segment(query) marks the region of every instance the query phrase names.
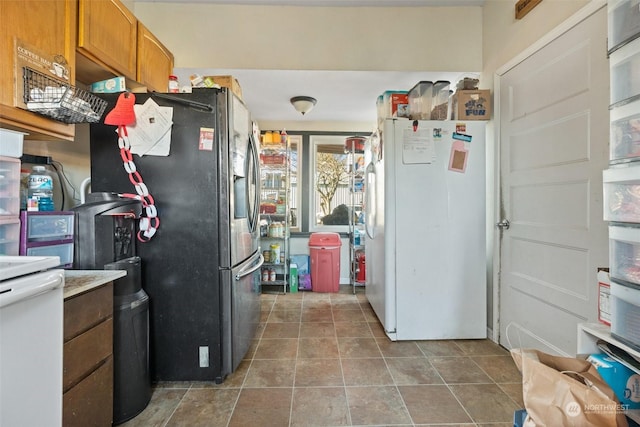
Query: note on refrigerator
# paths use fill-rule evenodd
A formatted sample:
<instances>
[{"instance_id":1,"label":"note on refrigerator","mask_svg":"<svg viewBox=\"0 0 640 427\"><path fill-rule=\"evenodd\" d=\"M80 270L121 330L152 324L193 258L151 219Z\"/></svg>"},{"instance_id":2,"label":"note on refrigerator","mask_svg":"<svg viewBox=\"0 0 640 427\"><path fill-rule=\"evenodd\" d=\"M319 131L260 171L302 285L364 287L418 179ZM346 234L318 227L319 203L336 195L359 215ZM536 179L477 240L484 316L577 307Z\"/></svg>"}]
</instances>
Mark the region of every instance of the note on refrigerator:
<instances>
[{"instance_id":1,"label":"note on refrigerator","mask_svg":"<svg viewBox=\"0 0 640 427\"><path fill-rule=\"evenodd\" d=\"M403 133L402 150L402 158L403 164L411 164L432 163L435 156L433 133L431 129L426 128L424 129L405 129Z\"/></svg>"}]
</instances>

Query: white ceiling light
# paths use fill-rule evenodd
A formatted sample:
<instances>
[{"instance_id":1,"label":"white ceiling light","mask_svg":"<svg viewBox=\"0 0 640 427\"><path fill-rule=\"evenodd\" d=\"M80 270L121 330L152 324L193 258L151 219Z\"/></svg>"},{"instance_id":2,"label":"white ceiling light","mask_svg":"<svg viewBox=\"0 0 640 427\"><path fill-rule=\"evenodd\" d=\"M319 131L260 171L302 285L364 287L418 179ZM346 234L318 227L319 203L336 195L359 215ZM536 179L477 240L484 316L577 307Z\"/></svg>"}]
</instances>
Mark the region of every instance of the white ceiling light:
<instances>
[{"instance_id":1,"label":"white ceiling light","mask_svg":"<svg viewBox=\"0 0 640 427\"><path fill-rule=\"evenodd\" d=\"M297 96L290 99L291 103L297 111L304 115L313 109L317 101L316 99L308 96Z\"/></svg>"}]
</instances>

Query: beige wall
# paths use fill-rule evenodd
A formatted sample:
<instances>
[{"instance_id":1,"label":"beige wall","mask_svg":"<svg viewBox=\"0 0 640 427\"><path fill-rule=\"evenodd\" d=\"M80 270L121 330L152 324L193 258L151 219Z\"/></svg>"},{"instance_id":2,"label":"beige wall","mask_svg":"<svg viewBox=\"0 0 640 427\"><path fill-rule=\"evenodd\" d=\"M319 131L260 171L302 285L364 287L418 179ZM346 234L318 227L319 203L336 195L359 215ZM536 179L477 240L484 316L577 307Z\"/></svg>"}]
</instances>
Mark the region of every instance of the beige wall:
<instances>
[{"instance_id":1,"label":"beige wall","mask_svg":"<svg viewBox=\"0 0 640 427\"><path fill-rule=\"evenodd\" d=\"M175 53L175 67L187 67L312 70L458 71L481 70L482 61L482 9L478 7L424 8L250 6L135 2L135 15Z\"/></svg>"},{"instance_id":2,"label":"beige wall","mask_svg":"<svg viewBox=\"0 0 640 427\"><path fill-rule=\"evenodd\" d=\"M493 88L493 74L498 69L534 43L540 38L572 15L589 2L589 0L544 0L523 18L519 20L515 20L515 6L516 0L486 0L483 10L482 31L482 59L483 63L481 79L485 88Z\"/></svg>"}]
</instances>

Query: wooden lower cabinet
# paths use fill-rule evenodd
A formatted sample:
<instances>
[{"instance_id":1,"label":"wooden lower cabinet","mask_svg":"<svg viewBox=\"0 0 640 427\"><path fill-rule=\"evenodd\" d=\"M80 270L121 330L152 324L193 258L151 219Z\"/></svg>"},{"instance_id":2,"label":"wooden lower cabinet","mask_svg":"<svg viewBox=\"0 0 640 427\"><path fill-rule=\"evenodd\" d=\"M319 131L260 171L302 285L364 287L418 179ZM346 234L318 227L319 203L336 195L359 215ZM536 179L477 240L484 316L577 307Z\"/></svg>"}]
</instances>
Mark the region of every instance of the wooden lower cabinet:
<instances>
[{"instance_id":1,"label":"wooden lower cabinet","mask_svg":"<svg viewBox=\"0 0 640 427\"><path fill-rule=\"evenodd\" d=\"M113 284L111 282L98 288L65 300L64 304L63 403L63 427L81 426L111 426L113 418Z\"/></svg>"},{"instance_id":2,"label":"wooden lower cabinet","mask_svg":"<svg viewBox=\"0 0 640 427\"><path fill-rule=\"evenodd\" d=\"M63 396L63 426L111 426L113 417L113 357L109 357L102 365L92 372L82 381L68 391Z\"/></svg>"}]
</instances>

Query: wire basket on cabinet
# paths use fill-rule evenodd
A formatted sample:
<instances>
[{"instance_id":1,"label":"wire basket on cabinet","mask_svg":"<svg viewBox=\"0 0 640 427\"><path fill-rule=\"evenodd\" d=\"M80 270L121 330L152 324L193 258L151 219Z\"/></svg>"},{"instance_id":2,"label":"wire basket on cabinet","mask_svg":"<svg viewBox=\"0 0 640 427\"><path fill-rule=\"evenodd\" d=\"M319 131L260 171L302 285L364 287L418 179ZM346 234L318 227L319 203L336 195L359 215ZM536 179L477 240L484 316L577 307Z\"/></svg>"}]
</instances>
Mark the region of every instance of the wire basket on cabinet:
<instances>
[{"instance_id":1,"label":"wire basket on cabinet","mask_svg":"<svg viewBox=\"0 0 640 427\"><path fill-rule=\"evenodd\" d=\"M107 102L88 92L70 85L65 82L53 78L23 66L24 94L24 102L28 110L67 124L84 123L94 123L99 121L106 108Z\"/></svg>"}]
</instances>

